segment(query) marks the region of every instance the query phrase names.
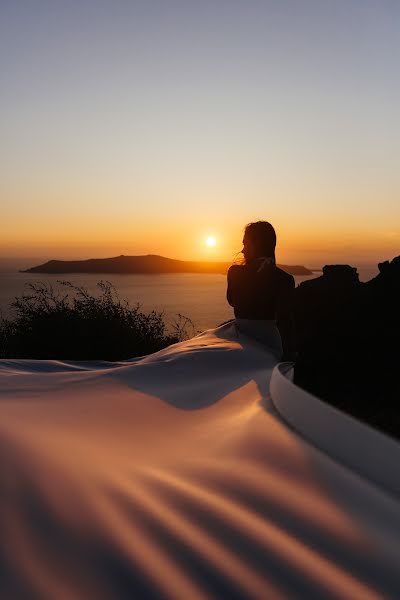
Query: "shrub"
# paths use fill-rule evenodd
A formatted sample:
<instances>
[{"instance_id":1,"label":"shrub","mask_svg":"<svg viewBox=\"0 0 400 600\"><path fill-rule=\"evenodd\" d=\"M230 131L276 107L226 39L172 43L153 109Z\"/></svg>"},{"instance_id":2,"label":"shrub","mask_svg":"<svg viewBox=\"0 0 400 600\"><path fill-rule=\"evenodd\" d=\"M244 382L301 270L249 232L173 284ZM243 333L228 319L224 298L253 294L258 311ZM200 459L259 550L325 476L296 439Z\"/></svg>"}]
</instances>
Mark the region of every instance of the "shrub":
<instances>
[{"instance_id":1,"label":"shrub","mask_svg":"<svg viewBox=\"0 0 400 600\"><path fill-rule=\"evenodd\" d=\"M180 315L168 329L163 313L154 310L145 314L138 303L132 307L127 300L121 301L114 286L110 282L102 281L97 283L101 293L97 296L89 293L85 287L76 286L67 281L58 281L65 288L57 293L51 285L43 283L28 284L29 292L15 298L11 305L13 317L8 319L0 318L0 356L4 358L99 360L122 360L155 352L169 345L186 339L193 330L193 323L186 317Z\"/></svg>"}]
</instances>

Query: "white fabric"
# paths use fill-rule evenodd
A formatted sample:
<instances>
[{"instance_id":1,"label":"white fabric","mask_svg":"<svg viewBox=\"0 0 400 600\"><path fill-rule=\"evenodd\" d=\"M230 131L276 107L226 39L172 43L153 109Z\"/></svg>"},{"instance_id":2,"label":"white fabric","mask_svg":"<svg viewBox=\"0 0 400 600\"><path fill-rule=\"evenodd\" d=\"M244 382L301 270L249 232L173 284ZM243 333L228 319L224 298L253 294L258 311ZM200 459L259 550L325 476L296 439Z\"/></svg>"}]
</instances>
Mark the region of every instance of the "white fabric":
<instances>
[{"instance_id":1,"label":"white fabric","mask_svg":"<svg viewBox=\"0 0 400 600\"><path fill-rule=\"evenodd\" d=\"M266 265L275 264L275 258L273 257L267 257L261 256L263 257L259 257L259 261L260 260L264 261L262 262L257 270L257 272L261 272L264 268Z\"/></svg>"},{"instance_id":2,"label":"white fabric","mask_svg":"<svg viewBox=\"0 0 400 600\"><path fill-rule=\"evenodd\" d=\"M247 336L237 335L234 325L226 325L145 358L117 363L0 360L0 504L1 510L0 597L8 599L125 599L166 598L188 600L219 598L307 598L398 598L400 594L400 505L396 485L391 487L368 476L370 471L334 452L343 443L335 416L316 398L313 407L284 375L284 371L273 371L272 402L269 396L270 378L276 363L273 353ZM329 433L331 422L336 436L325 446L314 439L320 428ZM360 437L358 423L347 417L346 437ZM310 416L313 425L307 431L307 410L317 407L316 414ZM301 403L300 415L291 402ZM379 469L386 469L380 457ZM373 452L365 460L374 461Z\"/></svg>"},{"instance_id":3,"label":"white fabric","mask_svg":"<svg viewBox=\"0 0 400 600\"><path fill-rule=\"evenodd\" d=\"M236 318L236 324L238 329L241 333L266 346L274 355L277 360L281 360L283 353L283 348L280 333L275 320L259 319L250 319Z\"/></svg>"}]
</instances>

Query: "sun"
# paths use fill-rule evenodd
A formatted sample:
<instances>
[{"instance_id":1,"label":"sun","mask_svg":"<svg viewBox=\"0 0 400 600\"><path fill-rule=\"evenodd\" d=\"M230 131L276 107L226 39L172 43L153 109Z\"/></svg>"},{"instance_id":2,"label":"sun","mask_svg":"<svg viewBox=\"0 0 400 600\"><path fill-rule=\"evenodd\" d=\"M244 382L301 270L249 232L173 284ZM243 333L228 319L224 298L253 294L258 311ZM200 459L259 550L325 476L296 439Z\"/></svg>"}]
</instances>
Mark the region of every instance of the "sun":
<instances>
[{"instance_id":1,"label":"sun","mask_svg":"<svg viewBox=\"0 0 400 600\"><path fill-rule=\"evenodd\" d=\"M206 246L209 247L215 247L217 243L217 241L215 237L213 236L208 236L205 241Z\"/></svg>"}]
</instances>

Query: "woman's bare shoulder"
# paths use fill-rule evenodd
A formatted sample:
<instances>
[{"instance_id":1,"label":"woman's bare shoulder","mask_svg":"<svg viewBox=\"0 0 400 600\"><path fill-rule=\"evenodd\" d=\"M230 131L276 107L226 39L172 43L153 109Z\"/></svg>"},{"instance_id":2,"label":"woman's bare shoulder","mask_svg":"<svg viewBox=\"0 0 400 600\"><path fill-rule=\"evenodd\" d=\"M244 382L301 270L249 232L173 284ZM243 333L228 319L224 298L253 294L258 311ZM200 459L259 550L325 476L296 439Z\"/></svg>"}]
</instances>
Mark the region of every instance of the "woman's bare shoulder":
<instances>
[{"instance_id":1,"label":"woman's bare shoulder","mask_svg":"<svg viewBox=\"0 0 400 600\"><path fill-rule=\"evenodd\" d=\"M242 265L234 264L230 266L228 270L228 277L231 277L236 275L234 274L238 274L243 271L243 267Z\"/></svg>"}]
</instances>

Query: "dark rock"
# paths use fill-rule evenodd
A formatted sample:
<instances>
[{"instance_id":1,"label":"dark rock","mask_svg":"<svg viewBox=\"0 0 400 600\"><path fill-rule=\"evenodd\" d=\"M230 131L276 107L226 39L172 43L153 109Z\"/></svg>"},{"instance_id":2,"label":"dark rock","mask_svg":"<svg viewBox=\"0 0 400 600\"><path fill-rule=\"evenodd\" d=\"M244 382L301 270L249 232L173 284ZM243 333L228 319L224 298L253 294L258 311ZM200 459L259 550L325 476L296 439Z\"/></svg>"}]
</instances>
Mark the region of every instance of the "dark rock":
<instances>
[{"instance_id":1,"label":"dark rock","mask_svg":"<svg viewBox=\"0 0 400 600\"><path fill-rule=\"evenodd\" d=\"M400 256L390 261L380 262L378 276L366 283L360 283L356 269L345 265L324 266L323 276L300 285L296 290L295 316L298 333L298 359L295 366L295 382L315 395L363 420L400 438L400 412L398 408L400 388L397 370L400 359Z\"/></svg>"},{"instance_id":2,"label":"dark rock","mask_svg":"<svg viewBox=\"0 0 400 600\"><path fill-rule=\"evenodd\" d=\"M299 350L310 341L314 340L316 335L331 327L331 322L339 313L343 313L347 310L349 302L362 284L360 284L357 269L347 265L324 265L322 276L302 283L295 290L295 316L297 337Z\"/></svg>"}]
</instances>

